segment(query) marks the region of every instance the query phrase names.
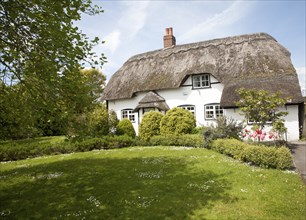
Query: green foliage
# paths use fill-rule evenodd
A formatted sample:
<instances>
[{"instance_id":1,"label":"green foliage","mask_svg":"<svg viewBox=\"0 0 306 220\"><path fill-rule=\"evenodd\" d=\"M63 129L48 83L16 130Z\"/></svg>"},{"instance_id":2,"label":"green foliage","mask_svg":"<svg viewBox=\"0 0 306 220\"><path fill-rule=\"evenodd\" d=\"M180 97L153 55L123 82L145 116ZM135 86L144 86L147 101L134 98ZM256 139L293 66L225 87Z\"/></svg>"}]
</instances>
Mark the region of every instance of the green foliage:
<instances>
[{"instance_id":1,"label":"green foliage","mask_svg":"<svg viewBox=\"0 0 306 220\"><path fill-rule=\"evenodd\" d=\"M160 133L163 135L174 135L187 134L192 133L192 132L195 127L195 119L193 114L187 110L181 108L175 107L167 112L165 116L162 119L160 125Z\"/></svg>"},{"instance_id":2,"label":"green foliage","mask_svg":"<svg viewBox=\"0 0 306 220\"><path fill-rule=\"evenodd\" d=\"M88 135L95 137L99 137L104 136L109 134L109 115L105 105L98 105L89 115L89 130L90 134Z\"/></svg>"},{"instance_id":3,"label":"green foliage","mask_svg":"<svg viewBox=\"0 0 306 220\"><path fill-rule=\"evenodd\" d=\"M216 121L216 124L211 124L210 126L202 128L204 129L203 133L205 141L205 146L208 147L210 143L214 140L222 138L230 138L239 139L239 136L243 128L243 124L238 122L231 118L225 117L227 116L221 116L223 117L218 117Z\"/></svg>"},{"instance_id":4,"label":"green foliage","mask_svg":"<svg viewBox=\"0 0 306 220\"><path fill-rule=\"evenodd\" d=\"M116 128L116 134L119 135L126 135L130 137L135 138L136 136L136 134L133 126L131 121L125 118L120 121L119 122Z\"/></svg>"},{"instance_id":5,"label":"green foliage","mask_svg":"<svg viewBox=\"0 0 306 220\"><path fill-rule=\"evenodd\" d=\"M1 1L0 6L0 28L1 32L0 41L1 54L0 65L0 75L1 83L8 87L20 87L17 97L10 100L15 100L15 104L9 103L14 108L12 112L7 104L1 103L5 105L4 112L11 111L10 116L5 120L7 132L1 134L0 139L12 139L37 136L38 135L53 135L66 134L77 118L92 110L102 92L105 78L102 73L94 69L88 70L80 70L85 63L94 66L101 66L105 60L104 54L99 57L92 51L93 47L99 43L97 38L91 40L75 26L75 21L80 20L82 13L92 15L102 13L101 7L93 6L91 0L35 1L20 0L18 1ZM5 93L6 99L16 95ZM12 93L15 88L7 90ZM19 112L24 112L22 117Z\"/></svg>"},{"instance_id":6,"label":"green foliage","mask_svg":"<svg viewBox=\"0 0 306 220\"><path fill-rule=\"evenodd\" d=\"M126 136L105 136L102 138L91 138L73 142L66 140L61 137L50 137L50 139L40 138L27 141L17 141L4 143L0 144L0 161L8 161L19 160L29 158L42 156L47 155L52 155L69 153L76 152L82 152L94 150L109 149L128 147L134 145L134 139L130 137Z\"/></svg>"},{"instance_id":7,"label":"green foliage","mask_svg":"<svg viewBox=\"0 0 306 220\"><path fill-rule=\"evenodd\" d=\"M240 99L236 104L244 114L246 120L253 120L258 126L261 131L267 123L271 121L273 123L280 120L280 119L288 114L287 112L278 111L278 107L285 105L286 101L286 98L281 98L281 94L279 93L270 94L268 91L262 90L257 90L253 89L249 90L242 88L237 91L240 97Z\"/></svg>"},{"instance_id":8,"label":"green foliage","mask_svg":"<svg viewBox=\"0 0 306 220\"><path fill-rule=\"evenodd\" d=\"M61 77L58 73L64 70L75 70L82 63L89 63L91 66L101 64L106 60L103 55L99 57L92 51L93 47L99 43L99 39L95 38L91 40L76 27L75 22L81 19L81 14L95 15L104 11L98 6L92 6L91 0L77 0L71 1L67 0L57 1L34 1L20 0L18 1L1 1L0 10L1 10L0 25L1 34L0 39L1 56L0 63L0 78L4 77L8 80L19 81L32 91L44 93L47 90L53 90Z\"/></svg>"},{"instance_id":9,"label":"green foliage","mask_svg":"<svg viewBox=\"0 0 306 220\"><path fill-rule=\"evenodd\" d=\"M117 113L116 115L115 111L111 110L109 112L108 127L109 125L109 133L113 135L115 134L117 125L118 125L119 121L117 117Z\"/></svg>"},{"instance_id":10,"label":"green foliage","mask_svg":"<svg viewBox=\"0 0 306 220\"><path fill-rule=\"evenodd\" d=\"M284 135L287 131L287 127L286 129L283 118L278 120L273 123L273 126L270 132L270 136L272 136L272 137L276 143L280 141L283 141L284 139Z\"/></svg>"},{"instance_id":11,"label":"green foliage","mask_svg":"<svg viewBox=\"0 0 306 220\"><path fill-rule=\"evenodd\" d=\"M182 135L160 135L151 137L150 142L149 140L149 145L158 146L182 146L199 148L204 147L204 141L201 135L195 134L184 134Z\"/></svg>"},{"instance_id":12,"label":"green foliage","mask_svg":"<svg viewBox=\"0 0 306 220\"><path fill-rule=\"evenodd\" d=\"M149 140L152 136L159 135L160 133L160 122L164 115L161 113L156 111L153 111L145 113L140 124L139 129L139 137L145 140Z\"/></svg>"},{"instance_id":13,"label":"green foliage","mask_svg":"<svg viewBox=\"0 0 306 220\"><path fill-rule=\"evenodd\" d=\"M61 77L61 83L55 92L43 94L51 100L42 99L39 94L30 92L23 83L18 83L11 86L7 86L0 79L0 120L1 124L0 133L0 140L29 138L41 135L45 136L58 135L66 135L71 136L82 133L88 134L88 125L89 116L98 104L98 99L101 94L105 81L105 77L101 72L94 69L88 70L77 70L76 72L67 74Z\"/></svg>"},{"instance_id":14,"label":"green foliage","mask_svg":"<svg viewBox=\"0 0 306 220\"><path fill-rule=\"evenodd\" d=\"M292 156L289 149L285 147L278 147L280 148L254 145L250 145L234 139L219 139L212 142L211 149L212 149L220 153L233 157L242 161L251 163L258 166L266 168L289 169L292 165Z\"/></svg>"},{"instance_id":15,"label":"green foliage","mask_svg":"<svg viewBox=\"0 0 306 220\"><path fill-rule=\"evenodd\" d=\"M35 126L37 114L33 114L32 110L36 107L29 102L29 95L27 91L25 91L24 87L20 85L6 86L0 79L0 140L5 140L27 138L40 135L41 134L41 130Z\"/></svg>"},{"instance_id":16,"label":"green foliage","mask_svg":"<svg viewBox=\"0 0 306 220\"><path fill-rule=\"evenodd\" d=\"M114 111L108 111L105 104L100 104L95 107L91 112L80 114L76 114L73 123L69 127L69 135L67 135L73 139L79 140L84 139L90 137L100 137L105 136L110 134L114 134L115 128L118 124L118 120L116 115Z\"/></svg>"}]
</instances>

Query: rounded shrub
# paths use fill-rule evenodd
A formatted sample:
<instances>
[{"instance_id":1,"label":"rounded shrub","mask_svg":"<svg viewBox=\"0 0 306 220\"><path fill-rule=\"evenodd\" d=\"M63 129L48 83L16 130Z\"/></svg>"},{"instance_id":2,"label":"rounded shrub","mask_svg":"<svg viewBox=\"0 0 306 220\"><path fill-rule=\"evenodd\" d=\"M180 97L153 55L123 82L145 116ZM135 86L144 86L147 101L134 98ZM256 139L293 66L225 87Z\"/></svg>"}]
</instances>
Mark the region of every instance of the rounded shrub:
<instances>
[{"instance_id":1,"label":"rounded shrub","mask_svg":"<svg viewBox=\"0 0 306 220\"><path fill-rule=\"evenodd\" d=\"M192 133L192 132L195 127L195 119L193 114L187 110L181 108L175 107L167 112L165 116L162 119L160 125L160 133L163 135L176 134L174 135L183 134L188 134Z\"/></svg>"},{"instance_id":2,"label":"rounded shrub","mask_svg":"<svg viewBox=\"0 0 306 220\"><path fill-rule=\"evenodd\" d=\"M160 122L164 115L161 113L156 111L152 111L144 114L143 118L140 124L139 131L139 135L141 139L145 140L149 140L152 136L159 135L160 133Z\"/></svg>"},{"instance_id":3,"label":"rounded shrub","mask_svg":"<svg viewBox=\"0 0 306 220\"><path fill-rule=\"evenodd\" d=\"M99 104L89 115L89 136L95 137L99 137L103 136L108 135L109 131L108 114L108 112L105 106L104 105L100 106Z\"/></svg>"},{"instance_id":4,"label":"rounded shrub","mask_svg":"<svg viewBox=\"0 0 306 220\"><path fill-rule=\"evenodd\" d=\"M122 119L118 124L116 128L116 134L119 135L126 135L130 137L133 137L133 139L136 135L134 128L130 120L129 120L125 118L126 119Z\"/></svg>"}]
</instances>

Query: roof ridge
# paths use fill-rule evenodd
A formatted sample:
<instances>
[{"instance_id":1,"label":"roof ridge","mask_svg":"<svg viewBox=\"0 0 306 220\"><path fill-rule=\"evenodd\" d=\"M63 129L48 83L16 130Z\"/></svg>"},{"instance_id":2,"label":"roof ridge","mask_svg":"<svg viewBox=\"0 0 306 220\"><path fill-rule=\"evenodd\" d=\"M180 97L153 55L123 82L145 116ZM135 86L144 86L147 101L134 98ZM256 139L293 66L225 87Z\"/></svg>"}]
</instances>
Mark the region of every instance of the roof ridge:
<instances>
[{"instance_id":1,"label":"roof ridge","mask_svg":"<svg viewBox=\"0 0 306 220\"><path fill-rule=\"evenodd\" d=\"M143 60L144 59L148 59L154 56L157 56L161 58L166 58L174 54L180 53L183 52L189 52L187 51L203 48L207 48L213 46L228 45L235 44L239 44L252 40L256 40L271 39L277 42L277 40L270 35L266 33L262 32L258 32L260 33L250 34L240 35L222 38L218 38L210 40L197 42L173 46L169 48L164 48L147 52L135 55L126 61L126 63ZM174 50L178 50L165 55L161 55L160 52L165 51ZM244 38L244 39L242 39L238 42L234 42L234 39L238 39L239 38ZM226 43L227 42L221 42L228 40L232 38L232 42ZM189 47L193 45L198 45L200 46L194 47ZM218 43L213 44L213 42L217 42L218 41L222 41ZM254 39L250 39L250 37L254 37L256 37ZM188 47L184 50L183 47ZM145 56L146 54L150 55L146 57ZM249 37L248 39L245 39L247 37Z\"/></svg>"}]
</instances>

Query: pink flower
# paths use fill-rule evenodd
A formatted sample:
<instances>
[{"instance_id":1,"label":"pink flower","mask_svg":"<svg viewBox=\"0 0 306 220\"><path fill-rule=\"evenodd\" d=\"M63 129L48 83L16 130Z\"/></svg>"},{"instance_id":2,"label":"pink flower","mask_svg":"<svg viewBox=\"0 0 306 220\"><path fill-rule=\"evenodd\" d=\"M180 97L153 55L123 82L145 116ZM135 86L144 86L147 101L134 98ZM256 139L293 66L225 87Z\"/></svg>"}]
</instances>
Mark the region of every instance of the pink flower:
<instances>
[{"instance_id":1,"label":"pink flower","mask_svg":"<svg viewBox=\"0 0 306 220\"><path fill-rule=\"evenodd\" d=\"M266 135L261 134L263 135L260 136L261 140L264 140Z\"/></svg>"},{"instance_id":2,"label":"pink flower","mask_svg":"<svg viewBox=\"0 0 306 220\"><path fill-rule=\"evenodd\" d=\"M246 137L246 134L244 133L241 135L244 137Z\"/></svg>"}]
</instances>

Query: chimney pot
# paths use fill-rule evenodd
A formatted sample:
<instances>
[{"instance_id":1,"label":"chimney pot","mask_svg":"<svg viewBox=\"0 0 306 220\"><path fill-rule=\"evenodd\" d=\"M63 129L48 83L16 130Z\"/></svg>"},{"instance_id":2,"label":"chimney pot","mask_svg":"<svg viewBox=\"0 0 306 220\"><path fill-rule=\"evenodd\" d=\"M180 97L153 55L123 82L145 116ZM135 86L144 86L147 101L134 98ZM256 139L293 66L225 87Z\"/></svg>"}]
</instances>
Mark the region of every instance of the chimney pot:
<instances>
[{"instance_id":1,"label":"chimney pot","mask_svg":"<svg viewBox=\"0 0 306 220\"><path fill-rule=\"evenodd\" d=\"M169 28L164 29L166 30L166 32L164 38L164 48L168 48L176 45L176 40L174 36L173 35L173 28L171 27Z\"/></svg>"},{"instance_id":2,"label":"chimney pot","mask_svg":"<svg viewBox=\"0 0 306 220\"><path fill-rule=\"evenodd\" d=\"M166 28L166 30L165 35L169 35L169 28Z\"/></svg>"}]
</instances>

